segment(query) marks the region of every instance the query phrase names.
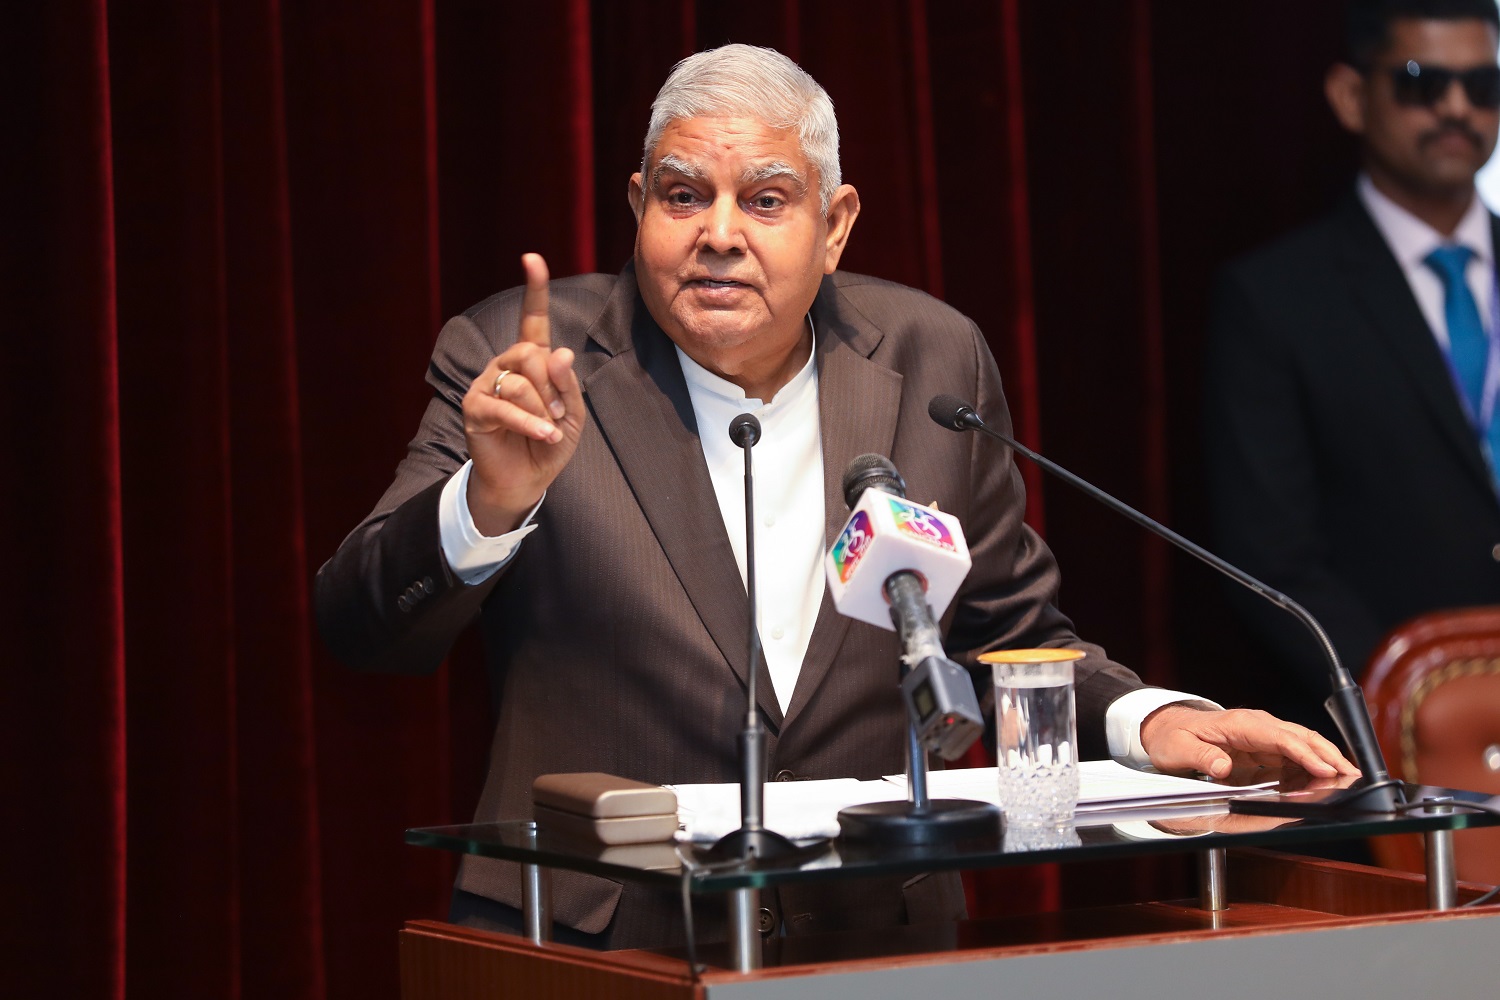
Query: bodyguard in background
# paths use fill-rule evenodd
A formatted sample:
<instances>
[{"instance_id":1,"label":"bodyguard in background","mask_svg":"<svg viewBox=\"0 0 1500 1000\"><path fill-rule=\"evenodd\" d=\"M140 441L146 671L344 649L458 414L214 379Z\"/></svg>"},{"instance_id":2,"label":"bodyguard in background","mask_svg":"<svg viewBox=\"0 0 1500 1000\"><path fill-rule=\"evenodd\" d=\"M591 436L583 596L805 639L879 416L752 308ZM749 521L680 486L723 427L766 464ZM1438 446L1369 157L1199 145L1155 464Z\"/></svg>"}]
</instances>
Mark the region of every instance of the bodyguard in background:
<instances>
[{"instance_id":1,"label":"bodyguard in background","mask_svg":"<svg viewBox=\"0 0 1500 1000\"><path fill-rule=\"evenodd\" d=\"M1440 608L1500 602L1500 508L1496 458L1500 453L1500 352L1495 257L1498 223L1476 196L1473 177L1494 150L1500 114L1500 73L1495 60L1500 19L1493 0L1375 0L1350 4L1344 58L1326 74L1325 94L1339 123L1360 139L1362 170L1352 190L1330 215L1227 267L1216 288L1205 388L1207 457L1218 542L1223 554L1303 604L1324 623L1347 666L1360 670L1384 633L1413 616ZM1319 706L1328 691L1327 668L1304 627L1249 593L1235 593L1240 613L1269 645L1282 715L1328 731L1331 727Z\"/></svg>"}]
</instances>

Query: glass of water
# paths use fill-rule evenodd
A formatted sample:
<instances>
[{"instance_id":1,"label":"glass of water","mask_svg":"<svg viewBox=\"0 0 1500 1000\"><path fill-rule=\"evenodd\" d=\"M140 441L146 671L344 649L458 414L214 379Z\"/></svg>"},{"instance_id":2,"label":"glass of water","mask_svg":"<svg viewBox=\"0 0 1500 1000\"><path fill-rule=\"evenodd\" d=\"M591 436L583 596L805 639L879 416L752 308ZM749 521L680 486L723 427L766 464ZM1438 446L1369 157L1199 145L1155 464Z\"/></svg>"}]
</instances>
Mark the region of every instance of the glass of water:
<instances>
[{"instance_id":1,"label":"glass of water","mask_svg":"<svg viewBox=\"0 0 1500 1000\"><path fill-rule=\"evenodd\" d=\"M1028 649L985 653L979 659L992 665L994 682L1000 803L1008 825L1062 827L1072 823L1079 792L1079 777L1074 696L1074 661L1086 654L1075 649Z\"/></svg>"}]
</instances>

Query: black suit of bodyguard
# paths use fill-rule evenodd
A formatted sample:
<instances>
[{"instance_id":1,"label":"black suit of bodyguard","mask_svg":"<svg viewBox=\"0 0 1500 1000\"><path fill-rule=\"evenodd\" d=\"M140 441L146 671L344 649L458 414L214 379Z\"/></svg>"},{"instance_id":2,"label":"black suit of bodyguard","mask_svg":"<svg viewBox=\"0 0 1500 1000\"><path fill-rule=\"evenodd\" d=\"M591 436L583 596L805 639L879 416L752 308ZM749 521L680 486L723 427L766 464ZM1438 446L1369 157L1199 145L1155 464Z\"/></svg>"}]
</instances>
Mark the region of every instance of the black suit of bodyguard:
<instances>
[{"instance_id":1,"label":"black suit of bodyguard","mask_svg":"<svg viewBox=\"0 0 1500 1000\"><path fill-rule=\"evenodd\" d=\"M1227 268L1217 290L1206 387L1208 457L1218 534L1224 556L1299 600L1325 625L1346 664L1357 671L1386 631L1408 618L1436 608L1500 602L1500 509L1485 461L1453 388L1447 364L1392 253L1357 197L1349 195L1332 215ZM1327 669L1311 636L1300 624L1246 591L1242 607L1282 661L1293 666L1306 704L1312 712L1328 692Z\"/></svg>"}]
</instances>

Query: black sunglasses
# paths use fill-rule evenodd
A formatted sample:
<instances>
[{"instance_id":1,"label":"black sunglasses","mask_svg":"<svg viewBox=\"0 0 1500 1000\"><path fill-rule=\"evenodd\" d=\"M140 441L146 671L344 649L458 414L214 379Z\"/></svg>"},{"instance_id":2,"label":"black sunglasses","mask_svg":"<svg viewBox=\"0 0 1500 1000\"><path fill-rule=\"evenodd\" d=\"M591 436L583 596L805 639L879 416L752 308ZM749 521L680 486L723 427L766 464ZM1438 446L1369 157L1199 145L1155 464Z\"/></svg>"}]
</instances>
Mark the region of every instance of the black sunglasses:
<instances>
[{"instance_id":1,"label":"black sunglasses","mask_svg":"<svg viewBox=\"0 0 1500 1000\"><path fill-rule=\"evenodd\" d=\"M1394 86L1394 96L1398 103L1431 107L1443 98L1455 80L1461 83L1469 103L1478 108L1493 109L1500 107L1500 66L1493 65L1461 70L1422 65L1414 61L1407 61L1404 66L1388 69Z\"/></svg>"}]
</instances>

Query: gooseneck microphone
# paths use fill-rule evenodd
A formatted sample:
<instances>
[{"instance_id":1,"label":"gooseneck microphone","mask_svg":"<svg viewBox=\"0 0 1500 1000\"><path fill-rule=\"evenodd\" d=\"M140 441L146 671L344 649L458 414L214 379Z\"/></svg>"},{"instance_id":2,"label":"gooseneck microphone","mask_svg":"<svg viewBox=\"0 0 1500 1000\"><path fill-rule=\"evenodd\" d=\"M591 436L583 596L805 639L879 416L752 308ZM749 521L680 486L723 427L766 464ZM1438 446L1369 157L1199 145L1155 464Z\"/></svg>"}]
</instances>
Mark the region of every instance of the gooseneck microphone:
<instances>
[{"instance_id":1,"label":"gooseneck microphone","mask_svg":"<svg viewBox=\"0 0 1500 1000\"><path fill-rule=\"evenodd\" d=\"M1156 535L1164 539L1297 618L1313 633L1330 667L1332 693L1324 705L1338 727L1364 776L1349 788L1303 808L1273 801L1233 803L1230 811L1257 812L1275 811L1279 815L1302 815L1315 812L1352 811L1383 813L1396 812L1404 799L1400 783L1392 780L1377 741L1363 693L1341 661L1323 626L1296 601L999 431L990 428L972 407L953 395L941 394L929 401L928 415L939 425L958 432L975 430L1012 448L1049 472Z\"/></svg>"},{"instance_id":2,"label":"gooseneck microphone","mask_svg":"<svg viewBox=\"0 0 1500 1000\"><path fill-rule=\"evenodd\" d=\"M752 451L761 434L761 424L752 413L740 413L729 424L729 438L744 451L744 491L746 550L746 585L748 604L747 708L744 727L739 734L741 826L715 843L711 853L717 857L747 860L781 856L798 849L790 840L764 827L764 785L767 768L766 737L757 702L757 681L762 655L758 626L756 595Z\"/></svg>"}]
</instances>

